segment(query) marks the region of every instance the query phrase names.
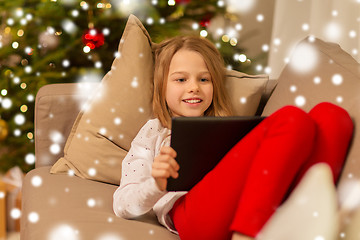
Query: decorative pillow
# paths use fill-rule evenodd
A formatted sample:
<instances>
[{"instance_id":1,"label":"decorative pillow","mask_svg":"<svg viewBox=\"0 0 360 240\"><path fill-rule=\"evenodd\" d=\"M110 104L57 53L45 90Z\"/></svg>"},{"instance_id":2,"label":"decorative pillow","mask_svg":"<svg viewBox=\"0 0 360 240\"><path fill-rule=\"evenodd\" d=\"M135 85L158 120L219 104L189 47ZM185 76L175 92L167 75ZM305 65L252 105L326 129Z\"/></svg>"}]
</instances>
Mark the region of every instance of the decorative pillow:
<instances>
[{"instance_id":1,"label":"decorative pillow","mask_svg":"<svg viewBox=\"0 0 360 240\"><path fill-rule=\"evenodd\" d=\"M111 69L102 80L96 95L88 103L86 109L80 112L75 122L64 149L64 156L57 161L51 169L51 173L67 173L71 169L75 175L85 178L119 185L121 172L121 162L130 147L130 143L140 129L151 116L151 105L153 62L153 57L150 37L143 25L135 16L131 15L129 18L118 47L119 56L114 61Z\"/></svg>"},{"instance_id":2,"label":"decorative pillow","mask_svg":"<svg viewBox=\"0 0 360 240\"><path fill-rule=\"evenodd\" d=\"M234 114L240 116L254 116L259 106L260 99L264 93L266 85L268 81L268 75L247 75L247 74L232 70L227 70L226 77L226 87L228 92L230 96L230 99L234 109Z\"/></svg>"},{"instance_id":3,"label":"decorative pillow","mask_svg":"<svg viewBox=\"0 0 360 240\"><path fill-rule=\"evenodd\" d=\"M286 105L296 105L307 111L317 104L324 101L331 102L340 106L348 111L354 122L355 126L360 126L360 64L336 44L324 42L319 39L307 38L300 43L296 48L293 55L279 77L277 86L267 103L264 110L263 115L269 115L278 109ZM340 178L338 189L341 193L343 188L348 185L346 182L360 179L360 148L355 146L360 146L360 131L355 128L352 144L349 151L343 172Z\"/></svg>"},{"instance_id":4,"label":"decorative pillow","mask_svg":"<svg viewBox=\"0 0 360 240\"><path fill-rule=\"evenodd\" d=\"M153 56L151 39L145 28L135 16L130 15L118 48L120 56L114 60L111 70L106 74L101 83L96 95L91 98L87 105L86 109L80 112L74 124L64 149L64 156L57 161L51 169L51 173L72 173L83 178L114 184L120 183L122 161L130 147L131 142L139 130L152 115L151 101L152 95ZM254 115L257 109L268 78L264 75L252 76L234 71L227 71L227 85L231 98L235 105L236 115Z\"/></svg>"},{"instance_id":5,"label":"decorative pillow","mask_svg":"<svg viewBox=\"0 0 360 240\"><path fill-rule=\"evenodd\" d=\"M333 183L332 173L329 166L323 163L319 163L311 167L306 173L298 185L294 190L289 197L277 210L265 225L259 234L256 239L265 240L275 239L280 240L290 239L295 240L314 239L337 239L338 227L338 215L337 208L338 206L335 187Z\"/></svg>"}]
</instances>

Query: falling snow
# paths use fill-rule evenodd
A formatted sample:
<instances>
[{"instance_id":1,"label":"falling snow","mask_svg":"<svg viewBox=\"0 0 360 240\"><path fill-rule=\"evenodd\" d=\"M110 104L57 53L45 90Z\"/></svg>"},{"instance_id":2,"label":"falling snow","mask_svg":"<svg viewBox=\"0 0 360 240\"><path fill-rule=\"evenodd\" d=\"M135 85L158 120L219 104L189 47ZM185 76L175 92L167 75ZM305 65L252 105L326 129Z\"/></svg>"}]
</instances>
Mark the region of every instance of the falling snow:
<instances>
[{"instance_id":1,"label":"falling snow","mask_svg":"<svg viewBox=\"0 0 360 240\"><path fill-rule=\"evenodd\" d=\"M315 77L313 81L314 81L314 84L320 84L321 82L321 78L317 76L318 77Z\"/></svg>"},{"instance_id":2,"label":"falling snow","mask_svg":"<svg viewBox=\"0 0 360 240\"><path fill-rule=\"evenodd\" d=\"M120 117L116 117L114 120L114 122L116 125L120 125L122 121Z\"/></svg>"},{"instance_id":3,"label":"falling snow","mask_svg":"<svg viewBox=\"0 0 360 240\"><path fill-rule=\"evenodd\" d=\"M33 176L31 180L32 185L35 187L40 187L42 184L42 178L39 176Z\"/></svg>"},{"instance_id":4,"label":"falling snow","mask_svg":"<svg viewBox=\"0 0 360 240\"><path fill-rule=\"evenodd\" d=\"M10 215L12 219L19 219L21 215L21 210L17 208L13 208L10 212Z\"/></svg>"},{"instance_id":5,"label":"falling snow","mask_svg":"<svg viewBox=\"0 0 360 240\"><path fill-rule=\"evenodd\" d=\"M95 176L97 171L96 170L95 168L90 168L88 171L89 176Z\"/></svg>"},{"instance_id":6,"label":"falling snow","mask_svg":"<svg viewBox=\"0 0 360 240\"><path fill-rule=\"evenodd\" d=\"M61 150L61 147L58 143L54 143L50 145L50 152L55 155L59 154Z\"/></svg>"},{"instance_id":7,"label":"falling snow","mask_svg":"<svg viewBox=\"0 0 360 240\"><path fill-rule=\"evenodd\" d=\"M87 203L88 207L92 208L95 207L96 203L96 202L93 198L89 198L91 199L88 199Z\"/></svg>"},{"instance_id":8,"label":"falling snow","mask_svg":"<svg viewBox=\"0 0 360 240\"><path fill-rule=\"evenodd\" d=\"M290 63L292 68L301 73L305 73L310 71L318 65L318 57L316 52L310 44L306 44L299 47L294 54ZM360 206L360 182L353 180L348 180L344 188L339 192L339 196L342 207L352 210ZM358 34L355 30L345 31L340 24L334 21L326 24L323 30L325 36L331 41L338 42L345 35L352 39L356 39ZM67 224L63 224L51 229L48 238L50 240L80 240L78 230ZM218 1L218 6L227 6L228 10L232 12L249 13L255 6L256 0L245 0L241 1L233 0L228 0L224 1ZM50 139L52 142L49 149L53 155L61 153L61 145L65 140L64 136L59 132L54 130L50 134ZM238 32L244 29L243 24L239 23L231 29L218 28L214 31L218 37L226 33L228 36L238 37ZM66 19L61 22L61 26L65 32L72 34L79 30L71 19ZM96 238L96 240L123 240L123 237L114 233L107 233ZM122 11L131 12L135 6L128 1L117 1L120 3L117 7L122 9ZM79 83L85 81L100 82L102 75L90 75L78 79ZM337 86L343 85L344 81L342 74L334 74L331 79L332 84ZM39 222L41 216L36 212L30 212L27 217L29 222L35 224ZM38 188L42 186L44 180L39 176L33 176L31 179L32 186ZM4 98L0 100L1 106L5 109L10 109L13 104L11 98ZM14 120L15 124L21 126L26 122L26 117L22 114L16 114ZM295 97L294 102L297 106L302 107L306 104L306 97L299 95ZM80 95L89 95L89 91L95 88L91 86L82 85L79 89ZM13 208L10 214L13 219L19 219L21 216L21 209ZM234 59L241 62L245 62L249 58L244 54L235 53ZM30 165L35 163L35 158L34 154L30 153L25 156L26 163ZM255 69L260 72L264 70L268 75L271 71L271 67L259 65ZM307 23L303 23L300 28L303 32L308 32L312 30L311 24ZM261 13L257 13L255 20L260 23L269 20ZM264 52L270 52L272 46L267 43L263 43L260 49ZM138 88L139 84L138 78L134 76L131 82L131 88ZM97 203L95 199L89 198L86 203L88 207L93 208ZM283 39L279 38L275 38L273 42L274 46L279 47L283 44ZM313 77L313 82L316 86L322 83L322 79L319 76ZM71 62L67 59L62 60L62 66L65 68L71 67ZM121 117L114 117L113 124L120 125L123 121ZM97 172L95 168L89 168L87 173L91 176L95 176ZM297 92L299 88L295 85L291 85L289 90L293 93ZM337 103L341 103L344 101L343 96L334 96ZM154 19L149 17L144 21L149 25L154 24ZM199 30L200 28L199 23L192 23L192 30ZM30 65L24 68L25 73L32 73L33 69ZM15 24L14 19L8 17L7 24L11 26ZM75 18L79 15L79 11L73 10L70 15ZM98 61L94 63L94 68L102 68L102 63ZM208 36L208 30L201 30L200 35L204 37ZM103 136L107 133L106 127L102 127L99 131ZM241 104L247 104L247 99L242 96L239 100ZM30 21L32 17L28 16L22 20L22 24L26 24L26 21ZM333 17L339 17L339 12L335 10L331 12ZM324 236L315 236L313 240L325 240ZM15 50L19 47L19 43L13 41L12 45ZM12 80L16 85L22 81L16 77ZM14 135L21 136L21 130L15 129ZM34 95L28 95L27 101L34 101ZM86 3L81 6L83 10L88 10L89 6ZM319 217L319 213L315 211L311 214L315 218ZM102 31L106 35L111 34L107 28ZM114 57L121 58L121 53L115 52ZM142 106L137 109L141 114L145 111ZM67 172L71 176L76 175L72 169ZM0 192L0 199L5 198L5 192ZM110 216L106 221L111 223L115 220ZM16 11L17 16L23 16L24 12ZM25 53L31 53L31 48L25 48ZM154 5L158 4L158 0L153 0L150 2ZM359 50L353 49L352 54L357 55ZM154 230L149 230L149 235L154 235ZM345 233L340 233L340 238L345 238ZM121 134L117 137L123 139L125 135ZM68 193L71 189L65 188L64 192ZM89 105L85 105L83 109L88 110ZM160 19L160 23L165 23L165 19ZM353 175L349 174L347 178L352 179ZM138 57L142 58L144 56L141 52ZM285 62L289 62L289 58L285 58ZM49 118L53 118L53 114L49 114ZM91 51L85 48L83 52ZM114 65L111 70L116 70ZM110 111L115 113L115 108ZM90 118L85 122L90 123ZM310 42L315 38L309 38ZM99 92L98 97L103 96ZM96 159L95 164L100 163ZM48 29L49 34L52 29ZM220 48L220 43L216 45ZM81 138L81 134L76 136ZM88 137L83 137L87 141ZM168 1L173 2L175 6L175 1Z\"/></svg>"},{"instance_id":9,"label":"falling snow","mask_svg":"<svg viewBox=\"0 0 360 240\"><path fill-rule=\"evenodd\" d=\"M296 92L297 91L297 87L295 85L291 85L293 86L290 86L290 91L292 92Z\"/></svg>"},{"instance_id":10,"label":"falling snow","mask_svg":"<svg viewBox=\"0 0 360 240\"><path fill-rule=\"evenodd\" d=\"M295 102L296 106L301 107L303 107L306 103L306 99L305 97L300 95L301 96L297 96L295 99Z\"/></svg>"},{"instance_id":11,"label":"falling snow","mask_svg":"<svg viewBox=\"0 0 360 240\"><path fill-rule=\"evenodd\" d=\"M315 68L317 66L318 58L317 51L312 45L308 44L303 44L299 46L298 46L295 51L293 55L293 57L290 63L291 67L296 71L300 73L303 73L308 72Z\"/></svg>"},{"instance_id":12,"label":"falling snow","mask_svg":"<svg viewBox=\"0 0 360 240\"><path fill-rule=\"evenodd\" d=\"M242 104L246 104L247 100L246 97L241 97L240 100L241 105Z\"/></svg>"},{"instance_id":13,"label":"falling snow","mask_svg":"<svg viewBox=\"0 0 360 240\"><path fill-rule=\"evenodd\" d=\"M136 77L134 77L131 83L131 85L133 88L137 88L139 84L138 82L138 78Z\"/></svg>"},{"instance_id":14,"label":"falling snow","mask_svg":"<svg viewBox=\"0 0 360 240\"><path fill-rule=\"evenodd\" d=\"M78 236L78 232L70 226L66 224L62 225L57 226L51 230L49 235L48 240L65 240L63 239L70 240L79 240Z\"/></svg>"},{"instance_id":15,"label":"falling snow","mask_svg":"<svg viewBox=\"0 0 360 240\"><path fill-rule=\"evenodd\" d=\"M35 155L32 153L28 153L25 157L25 162L29 165L31 165L35 163Z\"/></svg>"},{"instance_id":16,"label":"falling snow","mask_svg":"<svg viewBox=\"0 0 360 240\"><path fill-rule=\"evenodd\" d=\"M29 222L33 223L37 223L39 220L39 214L35 212L30 212L28 216L28 218Z\"/></svg>"},{"instance_id":17,"label":"falling snow","mask_svg":"<svg viewBox=\"0 0 360 240\"><path fill-rule=\"evenodd\" d=\"M335 85L341 85L343 82L343 78L340 74L336 74L334 75L333 75L332 79L332 83Z\"/></svg>"}]
</instances>

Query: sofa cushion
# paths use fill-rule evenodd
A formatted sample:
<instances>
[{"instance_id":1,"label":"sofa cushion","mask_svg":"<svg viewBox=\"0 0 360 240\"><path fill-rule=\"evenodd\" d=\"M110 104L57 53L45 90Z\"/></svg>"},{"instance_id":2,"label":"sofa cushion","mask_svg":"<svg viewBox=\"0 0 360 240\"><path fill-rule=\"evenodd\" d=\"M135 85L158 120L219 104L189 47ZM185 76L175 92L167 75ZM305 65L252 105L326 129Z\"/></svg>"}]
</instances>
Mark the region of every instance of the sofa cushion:
<instances>
[{"instance_id":1,"label":"sofa cushion","mask_svg":"<svg viewBox=\"0 0 360 240\"><path fill-rule=\"evenodd\" d=\"M131 15L127 23L118 47L119 56L114 61L110 70L102 80L100 86L87 104L85 110L81 111L74 124L64 149L64 156L56 162L51 170L52 173L66 173L71 169L78 176L99 181L119 184L121 171L121 160L126 154L131 142L141 127L151 116L151 86L153 67L153 58L150 37L141 23L135 16Z\"/></svg>"},{"instance_id":2,"label":"sofa cushion","mask_svg":"<svg viewBox=\"0 0 360 240\"><path fill-rule=\"evenodd\" d=\"M338 214L337 209L338 205L335 187L333 183L333 179L330 167L322 162L311 167L306 173L298 185L291 194L284 204L280 206L265 225L259 234L256 239L263 240L268 240L275 239L279 240L288 239L296 240L313 239L336 239L338 232Z\"/></svg>"},{"instance_id":3,"label":"sofa cushion","mask_svg":"<svg viewBox=\"0 0 360 240\"><path fill-rule=\"evenodd\" d=\"M48 239L100 239L152 239L156 240L161 239L180 239L177 235L173 234L158 223L155 214L151 212L135 220L126 220L115 216L112 207L113 194L117 186L109 184L86 180L76 176L49 174L50 167L41 167L29 172L24 179L22 192L23 196L21 227L21 239L31 240Z\"/></svg>"},{"instance_id":4,"label":"sofa cushion","mask_svg":"<svg viewBox=\"0 0 360 240\"><path fill-rule=\"evenodd\" d=\"M310 38L306 38L297 46L292 57L282 72L278 80L278 84L266 105L262 115L269 115L285 105L295 105L307 111L319 103L324 101L331 102L340 106L348 111L354 122L355 126L359 126L360 122L360 67L359 63L355 60L338 45L325 42L319 39ZM360 148L356 147L360 145L360 131L355 130L352 142L340 180L338 187L340 191L345 186L348 180L360 178ZM346 196L341 197L346 199ZM302 62L304 66L302 69Z\"/></svg>"},{"instance_id":5,"label":"sofa cushion","mask_svg":"<svg viewBox=\"0 0 360 240\"><path fill-rule=\"evenodd\" d=\"M121 162L129 150L131 142L144 123L152 116L151 99L153 64L152 42L145 28L135 16L131 15L128 21L119 45L119 57L114 60L112 68L102 80L100 87L87 103L85 110L81 111L76 119L66 143L64 150L64 156L57 161L51 169L51 173L61 173L68 174L69 170L77 176L88 179L115 184L119 184L121 175ZM266 75L252 76L231 70L227 70L226 86L233 102L236 115L254 115L258 107L268 79Z\"/></svg>"},{"instance_id":6,"label":"sofa cushion","mask_svg":"<svg viewBox=\"0 0 360 240\"><path fill-rule=\"evenodd\" d=\"M234 114L238 116L251 116L255 115L260 103L261 98L264 94L266 85L268 81L268 75L250 75L240 72L233 70L227 70L226 75L226 88L230 96L230 100L234 109Z\"/></svg>"}]
</instances>

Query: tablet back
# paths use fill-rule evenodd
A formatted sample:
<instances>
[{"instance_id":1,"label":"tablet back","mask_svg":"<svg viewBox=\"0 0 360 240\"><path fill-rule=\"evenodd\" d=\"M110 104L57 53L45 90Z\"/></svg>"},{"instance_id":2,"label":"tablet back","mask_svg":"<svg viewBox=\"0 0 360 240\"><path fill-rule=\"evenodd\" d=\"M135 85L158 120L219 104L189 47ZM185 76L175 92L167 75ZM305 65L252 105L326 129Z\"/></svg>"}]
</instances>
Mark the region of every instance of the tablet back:
<instances>
[{"instance_id":1,"label":"tablet back","mask_svg":"<svg viewBox=\"0 0 360 240\"><path fill-rule=\"evenodd\" d=\"M198 182L211 170L212 170L223 157L230 149L259 123L265 118L257 116L253 117L177 117L172 119L171 147L178 153L176 159L180 166L179 175L178 179L168 178L167 191L188 191Z\"/></svg>"}]
</instances>

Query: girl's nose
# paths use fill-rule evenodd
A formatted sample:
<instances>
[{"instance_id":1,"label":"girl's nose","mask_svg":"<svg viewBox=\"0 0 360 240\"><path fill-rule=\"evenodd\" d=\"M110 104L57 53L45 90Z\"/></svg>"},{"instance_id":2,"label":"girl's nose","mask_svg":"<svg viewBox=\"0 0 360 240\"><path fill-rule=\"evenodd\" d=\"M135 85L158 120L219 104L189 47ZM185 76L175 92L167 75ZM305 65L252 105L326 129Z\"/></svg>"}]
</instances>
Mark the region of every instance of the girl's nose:
<instances>
[{"instance_id":1,"label":"girl's nose","mask_svg":"<svg viewBox=\"0 0 360 240\"><path fill-rule=\"evenodd\" d=\"M189 89L188 87L189 92L199 92L199 85L198 81L194 80L190 80L192 81L189 81Z\"/></svg>"}]
</instances>

